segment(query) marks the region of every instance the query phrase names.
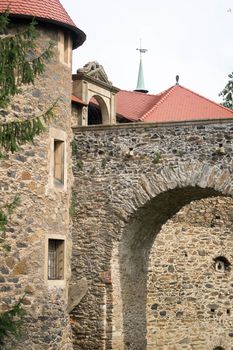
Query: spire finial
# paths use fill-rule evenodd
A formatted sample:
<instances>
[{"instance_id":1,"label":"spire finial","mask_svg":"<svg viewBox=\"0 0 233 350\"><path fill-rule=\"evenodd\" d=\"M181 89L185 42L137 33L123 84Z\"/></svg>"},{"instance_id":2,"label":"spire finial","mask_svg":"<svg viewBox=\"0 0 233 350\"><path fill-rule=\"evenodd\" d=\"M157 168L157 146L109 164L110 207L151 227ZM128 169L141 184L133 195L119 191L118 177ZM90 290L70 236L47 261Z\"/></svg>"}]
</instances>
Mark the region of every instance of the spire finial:
<instances>
[{"instance_id":1,"label":"spire finial","mask_svg":"<svg viewBox=\"0 0 233 350\"><path fill-rule=\"evenodd\" d=\"M144 78L143 70L142 59L142 54L147 52L149 50L142 48L142 41L140 38L140 48L135 49L138 50L140 53L140 61L138 75L137 86L135 90L136 91L147 93L149 91L145 89Z\"/></svg>"},{"instance_id":2,"label":"spire finial","mask_svg":"<svg viewBox=\"0 0 233 350\"><path fill-rule=\"evenodd\" d=\"M176 85L179 85L179 75L176 75Z\"/></svg>"},{"instance_id":3,"label":"spire finial","mask_svg":"<svg viewBox=\"0 0 233 350\"><path fill-rule=\"evenodd\" d=\"M138 50L140 53L140 59L142 59L142 53L145 53L149 50L147 49L143 49L142 46L142 40L140 37L140 48L135 49Z\"/></svg>"}]
</instances>

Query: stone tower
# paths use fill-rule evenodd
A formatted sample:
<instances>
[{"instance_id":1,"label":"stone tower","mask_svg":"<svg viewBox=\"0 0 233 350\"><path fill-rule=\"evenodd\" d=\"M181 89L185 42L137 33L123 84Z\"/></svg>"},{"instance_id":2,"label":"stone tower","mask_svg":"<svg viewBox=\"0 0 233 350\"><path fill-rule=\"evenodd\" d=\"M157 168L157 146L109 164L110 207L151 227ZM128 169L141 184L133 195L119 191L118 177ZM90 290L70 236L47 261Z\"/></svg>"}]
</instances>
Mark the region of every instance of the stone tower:
<instances>
[{"instance_id":1,"label":"stone tower","mask_svg":"<svg viewBox=\"0 0 233 350\"><path fill-rule=\"evenodd\" d=\"M71 78L72 50L81 45L85 40L85 34L76 26L58 0L3 0L0 4L0 14L8 10L11 21L13 33L23 30L34 17L37 22L37 29L40 34L38 41L38 50L44 50L52 40L53 46L53 56L46 65L45 72L38 78L33 86L24 86L21 93L13 98L11 105L4 113L5 120L22 119L29 119L35 116L39 116L47 110L58 100L55 112L55 117L42 135L36 139L34 144L28 143L22 147L20 151L9 155L9 159L1 160L1 199L2 205L10 201L17 193L20 197L20 203L10 219L6 236L6 242L11 248L10 252L1 251L1 268L0 272L1 292L1 312L6 309L24 295L24 301L26 312L26 317L22 340L8 344L13 349L72 349L70 338L70 331L67 313L68 283L70 276L71 239L69 231L69 208L72 180L70 143L72 138L71 125Z\"/></svg>"}]
</instances>

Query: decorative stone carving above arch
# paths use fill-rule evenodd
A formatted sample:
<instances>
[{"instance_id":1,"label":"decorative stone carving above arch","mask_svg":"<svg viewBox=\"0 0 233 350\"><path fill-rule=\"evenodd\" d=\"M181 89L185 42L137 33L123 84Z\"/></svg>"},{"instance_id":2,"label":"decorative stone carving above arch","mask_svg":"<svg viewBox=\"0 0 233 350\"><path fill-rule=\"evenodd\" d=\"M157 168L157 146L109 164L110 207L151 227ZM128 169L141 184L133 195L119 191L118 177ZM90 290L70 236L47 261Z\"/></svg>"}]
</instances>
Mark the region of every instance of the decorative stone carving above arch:
<instances>
[{"instance_id":1,"label":"decorative stone carving above arch","mask_svg":"<svg viewBox=\"0 0 233 350\"><path fill-rule=\"evenodd\" d=\"M89 104L93 97L98 102L102 115L102 124L109 125L116 124L116 103L115 96L119 89L113 86L111 82L109 81L106 73L102 65L95 61L87 63L83 68L78 69L76 74L73 75L73 91L74 95L80 98L84 103ZM82 116L82 126L88 126L88 115L86 115L84 119Z\"/></svg>"},{"instance_id":2,"label":"decorative stone carving above arch","mask_svg":"<svg viewBox=\"0 0 233 350\"><path fill-rule=\"evenodd\" d=\"M79 68L77 71L77 74L82 73L91 77L94 79L104 82L109 85L113 85L112 84L108 79L108 77L102 65L100 65L97 61L94 61L86 63L83 68Z\"/></svg>"}]
</instances>

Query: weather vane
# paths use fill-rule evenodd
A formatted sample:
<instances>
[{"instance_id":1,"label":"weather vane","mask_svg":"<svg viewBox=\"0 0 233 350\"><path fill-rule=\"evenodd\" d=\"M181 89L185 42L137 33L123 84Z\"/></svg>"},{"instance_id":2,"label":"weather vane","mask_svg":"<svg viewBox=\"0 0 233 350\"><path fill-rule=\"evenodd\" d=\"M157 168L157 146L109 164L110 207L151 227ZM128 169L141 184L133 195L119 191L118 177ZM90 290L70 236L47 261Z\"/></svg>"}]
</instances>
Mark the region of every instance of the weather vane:
<instances>
[{"instance_id":1,"label":"weather vane","mask_svg":"<svg viewBox=\"0 0 233 350\"><path fill-rule=\"evenodd\" d=\"M140 38L140 48L135 49L138 50L140 53L140 58L142 58L142 53L145 53L149 50L147 49L143 49L142 46L142 41Z\"/></svg>"}]
</instances>

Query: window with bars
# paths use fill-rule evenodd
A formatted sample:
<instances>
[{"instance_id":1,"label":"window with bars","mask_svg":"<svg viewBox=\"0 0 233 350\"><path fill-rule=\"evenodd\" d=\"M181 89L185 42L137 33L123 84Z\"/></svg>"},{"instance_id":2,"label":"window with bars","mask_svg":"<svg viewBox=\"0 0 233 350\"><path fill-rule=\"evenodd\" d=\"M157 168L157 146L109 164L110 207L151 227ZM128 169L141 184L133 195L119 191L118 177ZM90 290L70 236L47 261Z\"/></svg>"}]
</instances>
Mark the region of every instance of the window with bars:
<instances>
[{"instance_id":1,"label":"window with bars","mask_svg":"<svg viewBox=\"0 0 233 350\"><path fill-rule=\"evenodd\" d=\"M64 279L64 240L56 239L49 239L48 242L48 279L51 280L60 280Z\"/></svg>"},{"instance_id":2,"label":"window with bars","mask_svg":"<svg viewBox=\"0 0 233 350\"><path fill-rule=\"evenodd\" d=\"M54 140L54 179L59 182L59 183L64 184L64 141L58 140Z\"/></svg>"}]
</instances>

